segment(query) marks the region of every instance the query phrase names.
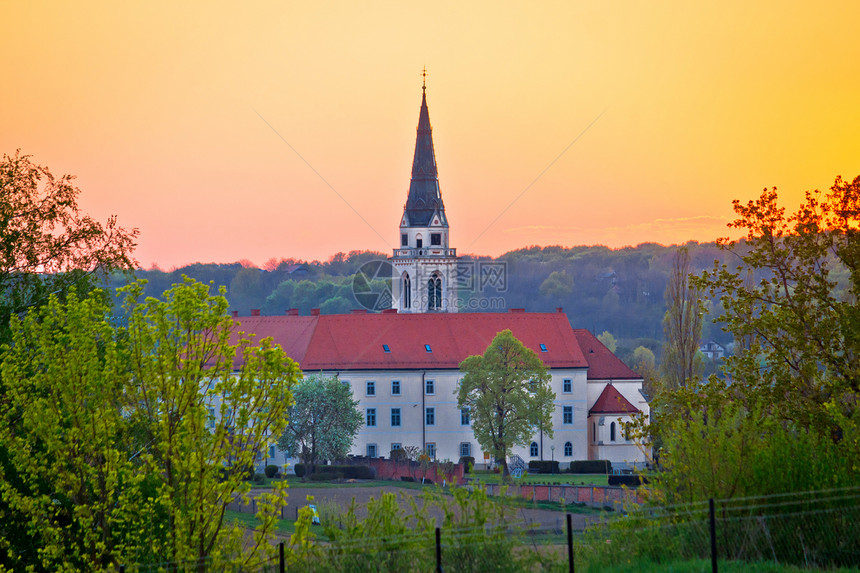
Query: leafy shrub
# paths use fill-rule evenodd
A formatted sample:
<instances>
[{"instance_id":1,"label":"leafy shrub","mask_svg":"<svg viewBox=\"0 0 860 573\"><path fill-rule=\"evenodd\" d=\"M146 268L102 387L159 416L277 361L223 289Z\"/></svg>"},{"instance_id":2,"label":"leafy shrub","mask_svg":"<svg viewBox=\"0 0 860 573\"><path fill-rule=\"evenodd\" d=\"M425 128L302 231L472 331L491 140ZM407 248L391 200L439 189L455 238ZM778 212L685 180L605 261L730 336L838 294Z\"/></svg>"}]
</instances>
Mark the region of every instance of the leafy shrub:
<instances>
[{"instance_id":1,"label":"leafy shrub","mask_svg":"<svg viewBox=\"0 0 860 573\"><path fill-rule=\"evenodd\" d=\"M415 478L414 478L410 476L401 476L401 481L406 482L415 482Z\"/></svg>"},{"instance_id":2,"label":"leafy shrub","mask_svg":"<svg viewBox=\"0 0 860 573\"><path fill-rule=\"evenodd\" d=\"M390 460L396 462L400 462L408 460L408 454L403 448L397 448L399 449L394 449L390 451Z\"/></svg>"},{"instance_id":3,"label":"leafy shrub","mask_svg":"<svg viewBox=\"0 0 860 573\"><path fill-rule=\"evenodd\" d=\"M298 463L294 465L294 470L297 477L304 477L304 476L306 472L305 464L301 463Z\"/></svg>"},{"instance_id":4,"label":"leafy shrub","mask_svg":"<svg viewBox=\"0 0 860 573\"><path fill-rule=\"evenodd\" d=\"M558 461L540 460L531 460L528 465L530 473L544 473L548 474L553 473L560 473Z\"/></svg>"},{"instance_id":5,"label":"leafy shrub","mask_svg":"<svg viewBox=\"0 0 860 573\"><path fill-rule=\"evenodd\" d=\"M569 473L582 474L609 474L612 470L611 462L607 460L578 460L570 462Z\"/></svg>"},{"instance_id":6,"label":"leafy shrub","mask_svg":"<svg viewBox=\"0 0 860 573\"><path fill-rule=\"evenodd\" d=\"M461 456L458 463L463 464L466 472L470 471L474 468L475 460L474 456Z\"/></svg>"},{"instance_id":7,"label":"leafy shrub","mask_svg":"<svg viewBox=\"0 0 860 573\"><path fill-rule=\"evenodd\" d=\"M271 479L275 477L278 473L280 468L277 465L271 464L266 466L264 472L266 477Z\"/></svg>"}]
</instances>

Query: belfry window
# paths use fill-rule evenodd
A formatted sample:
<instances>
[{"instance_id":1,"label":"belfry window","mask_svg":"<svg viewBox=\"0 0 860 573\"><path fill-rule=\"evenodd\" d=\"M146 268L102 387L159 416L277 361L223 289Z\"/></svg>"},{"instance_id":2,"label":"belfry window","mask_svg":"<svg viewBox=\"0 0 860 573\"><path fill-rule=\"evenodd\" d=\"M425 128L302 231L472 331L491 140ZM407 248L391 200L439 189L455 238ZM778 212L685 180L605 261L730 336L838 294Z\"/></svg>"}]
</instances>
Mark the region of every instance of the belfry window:
<instances>
[{"instance_id":1,"label":"belfry window","mask_svg":"<svg viewBox=\"0 0 860 573\"><path fill-rule=\"evenodd\" d=\"M431 233L431 246L441 246L441 233Z\"/></svg>"},{"instance_id":2,"label":"belfry window","mask_svg":"<svg viewBox=\"0 0 860 573\"><path fill-rule=\"evenodd\" d=\"M442 285L441 278L438 274L434 273L428 281L428 311L435 311L442 310Z\"/></svg>"},{"instance_id":3,"label":"belfry window","mask_svg":"<svg viewBox=\"0 0 860 573\"><path fill-rule=\"evenodd\" d=\"M411 282L408 273L404 273L402 281L402 291L403 309L411 309Z\"/></svg>"}]
</instances>

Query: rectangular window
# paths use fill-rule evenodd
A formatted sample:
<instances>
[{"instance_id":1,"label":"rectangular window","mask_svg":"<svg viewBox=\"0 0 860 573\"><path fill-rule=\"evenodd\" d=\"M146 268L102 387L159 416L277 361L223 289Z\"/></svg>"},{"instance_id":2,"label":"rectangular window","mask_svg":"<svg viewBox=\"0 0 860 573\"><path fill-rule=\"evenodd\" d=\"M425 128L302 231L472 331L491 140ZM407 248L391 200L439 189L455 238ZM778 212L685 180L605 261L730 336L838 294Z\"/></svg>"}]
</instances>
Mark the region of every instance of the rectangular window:
<instances>
[{"instance_id":1,"label":"rectangular window","mask_svg":"<svg viewBox=\"0 0 860 573\"><path fill-rule=\"evenodd\" d=\"M366 427L376 427L376 408L366 408Z\"/></svg>"},{"instance_id":2,"label":"rectangular window","mask_svg":"<svg viewBox=\"0 0 860 573\"><path fill-rule=\"evenodd\" d=\"M461 416L461 425L464 426L469 426L470 424L470 412L469 408L463 408L460 410Z\"/></svg>"},{"instance_id":3,"label":"rectangular window","mask_svg":"<svg viewBox=\"0 0 860 573\"><path fill-rule=\"evenodd\" d=\"M391 427L401 427L401 408L391 408Z\"/></svg>"},{"instance_id":4,"label":"rectangular window","mask_svg":"<svg viewBox=\"0 0 860 573\"><path fill-rule=\"evenodd\" d=\"M425 380L425 394L428 395L434 395L435 393L435 384L434 380Z\"/></svg>"},{"instance_id":5,"label":"rectangular window","mask_svg":"<svg viewBox=\"0 0 860 573\"><path fill-rule=\"evenodd\" d=\"M563 382L563 393L571 393L572 391L572 380L570 379L564 379Z\"/></svg>"},{"instance_id":6,"label":"rectangular window","mask_svg":"<svg viewBox=\"0 0 860 573\"><path fill-rule=\"evenodd\" d=\"M431 459L435 459L436 455L436 444L434 443L426 443L425 448L425 452Z\"/></svg>"},{"instance_id":7,"label":"rectangular window","mask_svg":"<svg viewBox=\"0 0 860 573\"><path fill-rule=\"evenodd\" d=\"M432 352L432 349L430 345L429 344L425 344L425 351L429 353Z\"/></svg>"},{"instance_id":8,"label":"rectangular window","mask_svg":"<svg viewBox=\"0 0 860 573\"><path fill-rule=\"evenodd\" d=\"M366 384L366 395L369 396L375 396L375 381L367 381Z\"/></svg>"},{"instance_id":9,"label":"rectangular window","mask_svg":"<svg viewBox=\"0 0 860 573\"><path fill-rule=\"evenodd\" d=\"M401 382L398 380L393 380L391 383L391 394L395 396L399 396L401 393Z\"/></svg>"},{"instance_id":10,"label":"rectangular window","mask_svg":"<svg viewBox=\"0 0 860 573\"><path fill-rule=\"evenodd\" d=\"M573 424L573 406L563 406L563 424L568 425Z\"/></svg>"},{"instance_id":11,"label":"rectangular window","mask_svg":"<svg viewBox=\"0 0 860 573\"><path fill-rule=\"evenodd\" d=\"M209 409L208 407L208 412L207 427L210 428L214 428L216 424L215 412L215 408L210 407Z\"/></svg>"},{"instance_id":12,"label":"rectangular window","mask_svg":"<svg viewBox=\"0 0 860 573\"><path fill-rule=\"evenodd\" d=\"M541 343L540 346L541 353L542 352L547 352L547 348L545 344Z\"/></svg>"},{"instance_id":13,"label":"rectangular window","mask_svg":"<svg viewBox=\"0 0 860 573\"><path fill-rule=\"evenodd\" d=\"M269 458L272 459L275 457L276 451L276 447L273 445L269 447Z\"/></svg>"},{"instance_id":14,"label":"rectangular window","mask_svg":"<svg viewBox=\"0 0 860 573\"><path fill-rule=\"evenodd\" d=\"M431 233L431 246L441 246L441 234L439 233Z\"/></svg>"},{"instance_id":15,"label":"rectangular window","mask_svg":"<svg viewBox=\"0 0 860 573\"><path fill-rule=\"evenodd\" d=\"M427 407L425 411L425 424L428 426L435 426L435 407Z\"/></svg>"},{"instance_id":16,"label":"rectangular window","mask_svg":"<svg viewBox=\"0 0 860 573\"><path fill-rule=\"evenodd\" d=\"M401 443L392 443L391 446L391 451L399 450L402 448Z\"/></svg>"},{"instance_id":17,"label":"rectangular window","mask_svg":"<svg viewBox=\"0 0 860 573\"><path fill-rule=\"evenodd\" d=\"M390 348L388 344L384 344L382 345L384 353L391 353Z\"/></svg>"},{"instance_id":18,"label":"rectangular window","mask_svg":"<svg viewBox=\"0 0 860 573\"><path fill-rule=\"evenodd\" d=\"M468 457L472 455L471 452L471 445L469 442L465 442L460 444L460 456L463 457Z\"/></svg>"},{"instance_id":19,"label":"rectangular window","mask_svg":"<svg viewBox=\"0 0 860 573\"><path fill-rule=\"evenodd\" d=\"M377 448L376 444L367 444L366 453L367 451L367 457L372 458L376 458L377 456Z\"/></svg>"},{"instance_id":20,"label":"rectangular window","mask_svg":"<svg viewBox=\"0 0 860 573\"><path fill-rule=\"evenodd\" d=\"M401 246L404 247L408 246L408 234L401 234Z\"/></svg>"}]
</instances>

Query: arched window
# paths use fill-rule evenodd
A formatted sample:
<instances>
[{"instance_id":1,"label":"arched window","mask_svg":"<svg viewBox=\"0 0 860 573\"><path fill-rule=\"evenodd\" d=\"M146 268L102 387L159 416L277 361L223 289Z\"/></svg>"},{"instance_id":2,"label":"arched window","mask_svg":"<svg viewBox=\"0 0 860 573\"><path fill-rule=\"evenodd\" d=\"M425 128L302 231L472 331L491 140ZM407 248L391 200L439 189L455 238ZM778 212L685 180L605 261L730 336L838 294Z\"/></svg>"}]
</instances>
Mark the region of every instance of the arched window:
<instances>
[{"instance_id":1,"label":"arched window","mask_svg":"<svg viewBox=\"0 0 860 573\"><path fill-rule=\"evenodd\" d=\"M442 283L441 278L438 273L434 273L428 281L428 311L435 311L442 310Z\"/></svg>"},{"instance_id":2,"label":"arched window","mask_svg":"<svg viewBox=\"0 0 860 573\"><path fill-rule=\"evenodd\" d=\"M572 443L569 441L564 443L564 456L569 457L573 455L573 448Z\"/></svg>"},{"instance_id":3,"label":"arched window","mask_svg":"<svg viewBox=\"0 0 860 573\"><path fill-rule=\"evenodd\" d=\"M539 450L538 445L536 442L532 442L530 446L530 456L533 457L538 457L539 455Z\"/></svg>"},{"instance_id":4,"label":"arched window","mask_svg":"<svg viewBox=\"0 0 860 573\"><path fill-rule=\"evenodd\" d=\"M612 442L616 441L616 426L614 421L610 425L610 441Z\"/></svg>"},{"instance_id":5,"label":"arched window","mask_svg":"<svg viewBox=\"0 0 860 573\"><path fill-rule=\"evenodd\" d=\"M402 304L404 309L411 309L411 281L408 273L404 273L402 280Z\"/></svg>"}]
</instances>

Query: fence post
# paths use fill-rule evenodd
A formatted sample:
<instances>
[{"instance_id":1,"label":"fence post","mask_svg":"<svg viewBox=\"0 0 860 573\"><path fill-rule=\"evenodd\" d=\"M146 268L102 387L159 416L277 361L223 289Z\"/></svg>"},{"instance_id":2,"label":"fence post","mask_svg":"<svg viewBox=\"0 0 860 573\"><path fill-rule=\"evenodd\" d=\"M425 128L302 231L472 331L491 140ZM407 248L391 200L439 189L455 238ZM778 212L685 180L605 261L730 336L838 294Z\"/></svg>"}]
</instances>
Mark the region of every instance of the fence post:
<instances>
[{"instance_id":1,"label":"fence post","mask_svg":"<svg viewBox=\"0 0 860 573\"><path fill-rule=\"evenodd\" d=\"M436 557L436 573L442 573L441 552L441 531L439 527L436 527L435 530Z\"/></svg>"},{"instance_id":2,"label":"fence post","mask_svg":"<svg viewBox=\"0 0 860 573\"><path fill-rule=\"evenodd\" d=\"M715 508L714 499L710 497L709 502L710 534L711 550L712 573L718 573L716 537Z\"/></svg>"},{"instance_id":3,"label":"fence post","mask_svg":"<svg viewBox=\"0 0 860 573\"><path fill-rule=\"evenodd\" d=\"M284 545L283 541L279 543L279 573L285 573L285 560Z\"/></svg>"},{"instance_id":4,"label":"fence post","mask_svg":"<svg viewBox=\"0 0 860 573\"><path fill-rule=\"evenodd\" d=\"M567 540L568 550L569 572L574 573L575 569L574 560L573 544L572 527L572 517L570 513L566 513L567 529Z\"/></svg>"}]
</instances>

